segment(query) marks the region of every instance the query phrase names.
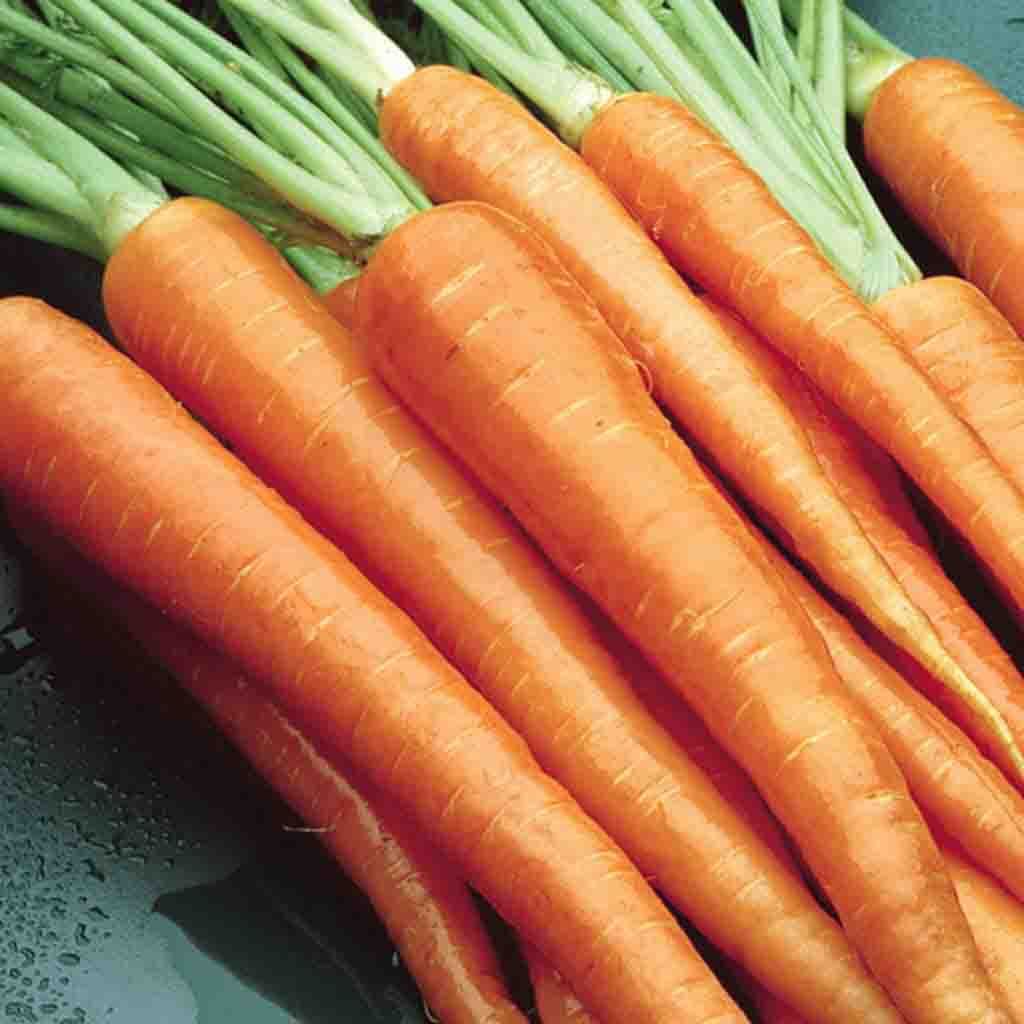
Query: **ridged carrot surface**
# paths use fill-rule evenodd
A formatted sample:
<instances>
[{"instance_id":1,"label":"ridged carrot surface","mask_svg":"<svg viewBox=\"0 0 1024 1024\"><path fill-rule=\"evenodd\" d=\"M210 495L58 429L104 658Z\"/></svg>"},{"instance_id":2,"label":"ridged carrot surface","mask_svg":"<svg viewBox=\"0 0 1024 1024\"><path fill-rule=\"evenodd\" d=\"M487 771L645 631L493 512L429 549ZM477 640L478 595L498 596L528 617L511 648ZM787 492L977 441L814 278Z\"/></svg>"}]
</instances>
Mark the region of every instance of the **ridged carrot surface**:
<instances>
[{"instance_id":1,"label":"ridged carrot surface","mask_svg":"<svg viewBox=\"0 0 1024 1024\"><path fill-rule=\"evenodd\" d=\"M450 1024L527 1024L507 991L494 948L466 885L452 870L450 862L413 827L402 809L368 783L358 780L351 766L336 752L329 760L293 720L283 713L236 666L130 592L121 588L21 509L7 510L18 536L62 588L75 590L78 600L88 600L91 611L121 628L146 654L165 667L198 702L253 767L314 833L341 869L367 895L431 1011Z\"/></svg>"},{"instance_id":2,"label":"ridged carrot surface","mask_svg":"<svg viewBox=\"0 0 1024 1024\"><path fill-rule=\"evenodd\" d=\"M423 68L390 91L382 103L379 126L384 143L438 201L479 200L504 210L542 234L652 381L654 393L748 499L767 511L828 583L859 608L895 643L929 664L937 675L960 684L966 681L921 612L916 608L821 472L798 423L763 378L764 367L738 347L587 163L563 144L519 103L482 80L450 67Z\"/></svg>"},{"instance_id":3,"label":"ridged carrot surface","mask_svg":"<svg viewBox=\"0 0 1024 1024\"><path fill-rule=\"evenodd\" d=\"M1024 164L1024 111L977 73L961 63L943 58L924 58L908 62L885 81L872 98L864 123L865 154L911 215L946 252L964 276L984 291L1020 333L1024 331L1024 247L1021 243L1024 203L1019 170Z\"/></svg>"},{"instance_id":4,"label":"ridged carrot surface","mask_svg":"<svg viewBox=\"0 0 1024 1024\"><path fill-rule=\"evenodd\" d=\"M563 572L585 590L691 702L719 740L746 769L799 845L866 961L910 1020L1007 1021L987 981L934 843L883 741L846 693L816 632L748 530L718 493L651 400L632 361L594 306L541 240L507 215L479 204L461 203L438 208L404 223L381 244L358 289L357 322L385 378L504 501ZM427 258L436 251L459 254L458 267ZM515 292L509 290L507 266L517 267ZM499 262L495 250L514 253Z\"/></svg>"},{"instance_id":5,"label":"ridged carrot surface","mask_svg":"<svg viewBox=\"0 0 1024 1024\"><path fill-rule=\"evenodd\" d=\"M379 381L357 339L338 325L263 239L229 213L203 203L180 201L151 218L127 239L108 266L104 285L108 317L124 348L347 551L367 574L412 615L431 639L529 743L536 757L615 838L659 890L751 971L823 1021L890 1019L894 1010L860 964L850 957L849 941L787 873L640 703L565 585L507 514L467 475ZM749 929L750 918L775 922L772 928Z\"/></svg>"},{"instance_id":6,"label":"ridged carrot surface","mask_svg":"<svg viewBox=\"0 0 1024 1024\"><path fill-rule=\"evenodd\" d=\"M963 533L1020 604L1024 605L1024 495L1006 478L978 438L901 349L888 330L831 268L806 232L780 207L759 177L679 103L649 94L630 94L607 106L583 136L582 154L660 245L671 261L798 364L818 386L896 460Z\"/></svg>"},{"instance_id":7,"label":"ridged carrot surface","mask_svg":"<svg viewBox=\"0 0 1024 1024\"><path fill-rule=\"evenodd\" d=\"M0 486L121 581L189 628L264 684L285 710L315 724L326 749L340 749L367 778L401 803L413 822L450 855L454 867L558 967L587 1001L607 1017L641 1021L742 1021L740 1013L634 866L566 792L541 770L523 742L394 605L384 598L347 559L208 435L146 374L85 327L38 301L9 299L0 304L0 377L5 425L0 431Z\"/></svg>"}]
</instances>

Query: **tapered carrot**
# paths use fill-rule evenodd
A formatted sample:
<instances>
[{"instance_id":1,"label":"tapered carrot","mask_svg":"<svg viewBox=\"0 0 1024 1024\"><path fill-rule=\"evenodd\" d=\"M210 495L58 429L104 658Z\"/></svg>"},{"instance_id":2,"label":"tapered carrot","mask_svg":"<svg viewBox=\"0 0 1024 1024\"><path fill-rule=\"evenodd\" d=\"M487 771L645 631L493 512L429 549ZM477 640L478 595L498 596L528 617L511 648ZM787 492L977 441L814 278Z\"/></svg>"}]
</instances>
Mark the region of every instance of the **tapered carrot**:
<instances>
[{"instance_id":1,"label":"tapered carrot","mask_svg":"<svg viewBox=\"0 0 1024 1024\"><path fill-rule=\"evenodd\" d=\"M874 308L889 326L910 356L982 438L1006 474L1024 489L1024 343L1011 325L980 290L959 277L931 277L915 284L894 289L877 301Z\"/></svg>"},{"instance_id":2,"label":"tapered carrot","mask_svg":"<svg viewBox=\"0 0 1024 1024\"><path fill-rule=\"evenodd\" d=\"M914 218L947 253L963 275L984 291L1020 333L1024 330L1024 250L1019 241L1021 218L1024 214L1019 169L1024 161L1024 111L973 70L958 62L942 58L908 60L872 93L864 121L864 140L866 155Z\"/></svg>"},{"instance_id":3,"label":"tapered carrot","mask_svg":"<svg viewBox=\"0 0 1024 1024\"><path fill-rule=\"evenodd\" d=\"M741 1015L629 860L536 763L523 742L426 640L414 625L364 579L344 556L198 427L158 385L89 330L37 301L12 299L2 302L0 375L7 426L0 431L0 486L105 568L262 681L286 710L316 724L326 748L343 750L372 783L393 794L419 829L436 840L459 870L515 928L534 941L599 1013L643 1022L741 1020Z\"/></svg>"},{"instance_id":4,"label":"tapered carrot","mask_svg":"<svg viewBox=\"0 0 1024 1024\"><path fill-rule=\"evenodd\" d=\"M508 994L492 944L465 884L454 874L449 863L409 823L402 809L367 782L357 782L353 768L337 753L329 761L302 730L229 661L112 580L19 508L7 509L8 516L19 538L63 588L76 590L79 601L87 595L92 609L113 620L145 653L163 665L200 704L243 755L312 830L344 872L369 898L431 1011L453 1024L525 1024L525 1019Z\"/></svg>"},{"instance_id":5,"label":"tapered carrot","mask_svg":"<svg viewBox=\"0 0 1024 1024\"><path fill-rule=\"evenodd\" d=\"M988 987L935 846L884 743L844 692L819 638L746 528L715 490L651 401L631 360L584 293L565 274L545 244L512 219L490 208L468 203L437 208L405 223L381 244L357 291L358 324L384 376L520 519L560 569L582 587L694 705L719 741L742 763L801 848L868 964L911 1020L1006 1020ZM426 255L441 250L459 255L458 264L441 266ZM508 291L512 267L516 273L516 292Z\"/></svg>"},{"instance_id":6,"label":"tapered carrot","mask_svg":"<svg viewBox=\"0 0 1024 1024\"><path fill-rule=\"evenodd\" d=\"M264 240L227 211L198 200L181 200L149 218L126 238L108 265L103 288L108 318L123 347L331 537L417 621L426 634L527 740L539 760L611 834L662 892L728 953L819 1020L890 1018L895 1011L853 957L844 937L645 709L556 575L510 519L450 459L380 383L357 339L340 328ZM777 924L759 932L748 927L750 916ZM730 872L718 867L728 852Z\"/></svg>"},{"instance_id":7,"label":"tapered carrot","mask_svg":"<svg viewBox=\"0 0 1024 1024\"><path fill-rule=\"evenodd\" d=\"M771 380L801 424L821 466L843 500L917 605L927 613L946 645L998 711L1019 744L1024 742L1024 679L985 624L945 574L912 507L895 464L788 361L773 356L767 345L733 316L717 306L723 324L764 368L764 377ZM1013 761L1007 757L1005 744L994 741L990 728L905 658L900 658L900 665L954 721L958 722L1013 781L1019 781ZM892 292L891 304L918 286ZM784 533L775 532L791 551L800 554Z\"/></svg>"},{"instance_id":8,"label":"tapered carrot","mask_svg":"<svg viewBox=\"0 0 1024 1024\"><path fill-rule=\"evenodd\" d=\"M897 644L928 664L935 673L964 687L965 674L945 650L928 621L912 603L821 472L796 421L772 389L764 386L759 369L732 340L591 169L510 96L456 69L437 66L421 69L388 93L380 108L381 139L437 200L474 199L498 206L537 230L551 244L566 267L594 299L603 316L650 375L655 394L743 493L789 533L807 561Z\"/></svg>"}]
</instances>

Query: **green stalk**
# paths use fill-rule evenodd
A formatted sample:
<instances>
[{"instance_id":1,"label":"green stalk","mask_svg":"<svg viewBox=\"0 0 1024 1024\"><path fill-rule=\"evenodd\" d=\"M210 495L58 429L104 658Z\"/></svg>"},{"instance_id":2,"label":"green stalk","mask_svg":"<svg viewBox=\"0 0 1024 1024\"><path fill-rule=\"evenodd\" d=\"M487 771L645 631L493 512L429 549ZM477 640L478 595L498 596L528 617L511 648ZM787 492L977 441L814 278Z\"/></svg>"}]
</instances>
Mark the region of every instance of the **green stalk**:
<instances>
[{"instance_id":1,"label":"green stalk","mask_svg":"<svg viewBox=\"0 0 1024 1024\"><path fill-rule=\"evenodd\" d=\"M672 87L643 51L627 33L592 0L578 0L578 16L574 18L568 15L555 0L523 0L567 55L600 76L619 92L638 90L673 96Z\"/></svg>"},{"instance_id":2,"label":"green stalk","mask_svg":"<svg viewBox=\"0 0 1024 1024\"><path fill-rule=\"evenodd\" d=\"M78 195L87 202L87 209L80 214L82 226L91 229L106 254L114 252L124 236L163 204L163 199L146 188L108 156L61 122L26 99L4 82L0 82L0 114L45 159L57 165L70 181Z\"/></svg>"},{"instance_id":3,"label":"green stalk","mask_svg":"<svg viewBox=\"0 0 1024 1024\"><path fill-rule=\"evenodd\" d=\"M194 128L281 194L296 207L326 223L354 241L375 242L409 213L409 209L378 210L367 198L321 179L284 157L216 105L141 40L147 40L247 110L257 121L273 126L276 137L291 139L289 148L309 162L309 152L323 150L341 164L320 139L229 68L225 67L130 0L60 0L60 4L125 62L182 109L195 124ZM115 9L118 21L108 11Z\"/></svg>"},{"instance_id":4,"label":"green stalk","mask_svg":"<svg viewBox=\"0 0 1024 1024\"><path fill-rule=\"evenodd\" d=\"M334 252L326 249L301 246L282 246L270 235L269 240L280 248L284 256L293 267L313 289L319 295L328 294L345 281L360 274L360 267L354 261L348 260Z\"/></svg>"},{"instance_id":5,"label":"green stalk","mask_svg":"<svg viewBox=\"0 0 1024 1024\"><path fill-rule=\"evenodd\" d=\"M137 75L121 63L95 48L63 35L36 19L12 9L0 1L0 29L7 29L15 36L40 47L52 56L47 57L56 72L62 65L60 58L72 64L94 72L124 93L186 130L191 128L189 119L141 76ZM4 52L2 59L6 60L12 55Z\"/></svg>"},{"instance_id":6,"label":"green stalk","mask_svg":"<svg viewBox=\"0 0 1024 1024\"><path fill-rule=\"evenodd\" d=\"M92 219L92 208L79 192L74 181L57 166L32 151L30 147L21 148L14 146L8 136L8 131L4 125L0 137L0 190L18 198L31 206L83 225L89 224ZM3 96L0 92L0 112L4 108Z\"/></svg>"},{"instance_id":7,"label":"green stalk","mask_svg":"<svg viewBox=\"0 0 1024 1024\"><path fill-rule=\"evenodd\" d=\"M340 248L344 243L340 237L279 203L249 197L234 186L140 143L118 128L102 121L83 110L68 105L10 74L1 74L0 80L106 153L124 162L128 161L185 193L208 198L232 209L251 221L268 226L292 240Z\"/></svg>"},{"instance_id":8,"label":"green stalk","mask_svg":"<svg viewBox=\"0 0 1024 1024\"><path fill-rule=\"evenodd\" d=\"M101 262L106 258L103 248L92 234L75 221L47 212L11 204L0 204L0 230L72 250Z\"/></svg>"},{"instance_id":9,"label":"green stalk","mask_svg":"<svg viewBox=\"0 0 1024 1024\"><path fill-rule=\"evenodd\" d=\"M750 28L755 53L759 64L763 70L768 83L784 107L792 110L792 89L784 68L774 57L774 53L758 23L751 23ZM776 4L774 8L773 18L777 16L779 29L783 28L781 8Z\"/></svg>"},{"instance_id":10,"label":"green stalk","mask_svg":"<svg viewBox=\"0 0 1024 1024\"><path fill-rule=\"evenodd\" d=\"M509 40L519 46L523 51L541 59L556 62L564 59L562 52L554 43L527 7L517 3L504 3L489 0L485 4L475 3L474 7L486 6L497 18L506 30ZM481 20L478 13L474 10L470 11Z\"/></svg>"},{"instance_id":11,"label":"green stalk","mask_svg":"<svg viewBox=\"0 0 1024 1024\"><path fill-rule=\"evenodd\" d=\"M863 275L858 287L865 300L872 301L891 288L920 278L920 272L882 215L840 137L834 132L784 34L771 31L769 20L762 17L761 6L771 0L745 0L746 7L751 16L760 20L778 60L786 67L798 97L804 105L820 140L824 143L841 174L846 192L856 207L860 223L867 236L868 246Z\"/></svg>"},{"instance_id":12,"label":"green stalk","mask_svg":"<svg viewBox=\"0 0 1024 1024\"><path fill-rule=\"evenodd\" d=\"M375 136L371 136L359 118L341 101L333 90L311 69L283 39L253 22L227 0L220 0L220 5L231 19L259 42L260 51L269 63L268 70L292 79L313 104L343 130L339 145L344 147L344 155L355 174L374 200L385 205L408 202L416 209L425 209L431 204L413 178L390 155Z\"/></svg>"},{"instance_id":13,"label":"green stalk","mask_svg":"<svg viewBox=\"0 0 1024 1024\"><path fill-rule=\"evenodd\" d=\"M841 0L804 0L798 32L797 56L812 82L821 108L838 136L845 141L846 123L846 78L844 62L845 44L845 32L843 22L843 5ZM777 0L770 4L774 16L782 17ZM779 36L782 32L782 24L780 20L773 30ZM801 103L800 109L809 122L810 116Z\"/></svg>"},{"instance_id":14,"label":"green stalk","mask_svg":"<svg viewBox=\"0 0 1024 1024\"><path fill-rule=\"evenodd\" d=\"M893 74L915 58L902 50L875 29L843 3L843 30L845 38L845 103L847 112L862 121L878 88ZM804 0L781 0L785 18L792 25L799 24Z\"/></svg>"}]
</instances>

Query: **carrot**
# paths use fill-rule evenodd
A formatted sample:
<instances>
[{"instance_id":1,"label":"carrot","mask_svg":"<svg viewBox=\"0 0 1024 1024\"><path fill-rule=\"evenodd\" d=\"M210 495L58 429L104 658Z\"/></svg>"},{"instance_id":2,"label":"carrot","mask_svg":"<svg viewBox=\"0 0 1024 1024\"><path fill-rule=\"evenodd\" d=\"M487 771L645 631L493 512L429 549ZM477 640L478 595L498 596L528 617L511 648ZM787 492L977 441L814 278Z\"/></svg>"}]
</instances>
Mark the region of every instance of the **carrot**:
<instances>
[{"instance_id":1,"label":"carrot","mask_svg":"<svg viewBox=\"0 0 1024 1024\"><path fill-rule=\"evenodd\" d=\"M1024 742L1024 679L976 612L946 576L909 501L896 465L791 364L772 355L767 345L730 314L718 307L720 317L737 342L762 361L766 378L771 379L802 426L822 468L843 500L917 605L927 613L946 646L997 709L1018 743ZM1014 782L1018 779L1014 763L1007 757L1005 744L994 742L989 727L909 660L890 648L888 656L898 659L898 667L974 739ZM776 535L795 555L800 553L784 532L775 530ZM896 302L902 291L896 290L886 304Z\"/></svg>"},{"instance_id":2,"label":"carrot","mask_svg":"<svg viewBox=\"0 0 1024 1024\"><path fill-rule=\"evenodd\" d=\"M181 200L153 215L126 237L106 268L104 294L108 319L123 348L327 533L403 609L528 742L539 761L617 841L664 895L752 972L821 1019L890 1019L894 1010L850 952L849 942L784 869L644 708L557 576L507 516L450 459L380 383L357 339L338 326L265 241L230 213L199 200ZM750 932L749 916L778 922L766 935ZM725 854L732 854L729 873L719 868Z\"/></svg>"},{"instance_id":3,"label":"carrot","mask_svg":"<svg viewBox=\"0 0 1024 1024\"><path fill-rule=\"evenodd\" d=\"M101 572L18 508L6 510L16 534L50 575L111 617L143 650L173 674L254 767L314 833L340 867L371 901L431 1010L453 1024L526 1024L504 986L496 955L469 892L444 858L410 826L402 809L368 783L357 780L353 768L337 753L328 761L304 732L232 664Z\"/></svg>"},{"instance_id":4,"label":"carrot","mask_svg":"<svg viewBox=\"0 0 1024 1024\"><path fill-rule=\"evenodd\" d=\"M521 947L525 957L533 990L536 1014L541 1024L597 1024L596 1018L591 1015L567 985L561 975L527 942Z\"/></svg>"},{"instance_id":5,"label":"carrot","mask_svg":"<svg viewBox=\"0 0 1024 1024\"><path fill-rule=\"evenodd\" d=\"M358 288L358 326L385 378L508 506L560 569L584 589L692 703L720 742L742 763L805 854L862 956L911 1019L1005 1020L993 999L933 842L882 740L847 696L816 633L749 532L717 493L651 400L619 341L543 242L507 216L479 204L459 203L429 211L400 226L378 249ZM438 251L459 255L455 262L427 258Z\"/></svg>"},{"instance_id":6,"label":"carrot","mask_svg":"<svg viewBox=\"0 0 1024 1024\"><path fill-rule=\"evenodd\" d=\"M439 843L457 869L517 929L537 944L587 1001L607 1017L644 1021L738 1019L742 1017L637 870L562 788L541 771L522 741L430 645L414 625L361 576L346 558L199 428L159 386L85 327L36 301L13 299L0 303L0 376L8 425L0 431L0 486L102 566L261 681L286 712L315 723L326 749L343 751L370 782L396 797L416 827Z\"/></svg>"},{"instance_id":7,"label":"carrot","mask_svg":"<svg viewBox=\"0 0 1024 1024\"><path fill-rule=\"evenodd\" d=\"M495 205L538 230L593 299L607 321L650 375L656 396L744 494L790 534L801 553L833 587L864 612L890 638L960 690L970 686L923 614L914 606L821 471L796 420L762 378L760 368L732 340L590 168L514 100L483 81L451 68L429 67L404 80L385 97L380 112L381 139L436 200L474 199Z\"/></svg>"},{"instance_id":8,"label":"carrot","mask_svg":"<svg viewBox=\"0 0 1024 1024\"><path fill-rule=\"evenodd\" d=\"M1015 1020L1024 1022L1024 904L1011 896L1001 886L971 864L957 849L955 843L944 843L943 850L949 872L977 942L987 969Z\"/></svg>"},{"instance_id":9,"label":"carrot","mask_svg":"<svg viewBox=\"0 0 1024 1024\"><path fill-rule=\"evenodd\" d=\"M1008 477L1024 489L1024 343L1008 321L977 288L960 278L941 276L893 290L877 301L874 307L918 366L922 369L956 409L959 415L976 430Z\"/></svg>"},{"instance_id":10,"label":"carrot","mask_svg":"<svg viewBox=\"0 0 1024 1024\"><path fill-rule=\"evenodd\" d=\"M979 287L1003 313L1018 332L1024 331L1024 299L1021 295L1024 249L1020 242L1021 199L1018 169L1024 161L1024 111L974 71L959 62L941 58L925 58L909 61L885 79L871 97L864 121L864 146L868 158L913 217L954 262L962 275Z\"/></svg>"}]
</instances>

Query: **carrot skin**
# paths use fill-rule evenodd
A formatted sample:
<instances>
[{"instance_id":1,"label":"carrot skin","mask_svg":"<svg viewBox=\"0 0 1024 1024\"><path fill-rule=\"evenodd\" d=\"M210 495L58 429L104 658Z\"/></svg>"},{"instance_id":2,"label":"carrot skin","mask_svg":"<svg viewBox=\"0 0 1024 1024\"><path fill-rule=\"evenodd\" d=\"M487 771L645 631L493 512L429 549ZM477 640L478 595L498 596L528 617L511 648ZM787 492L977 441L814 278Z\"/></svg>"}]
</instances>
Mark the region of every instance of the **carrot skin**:
<instances>
[{"instance_id":1,"label":"carrot skin","mask_svg":"<svg viewBox=\"0 0 1024 1024\"><path fill-rule=\"evenodd\" d=\"M987 627L945 574L907 496L896 464L786 359L780 356L766 368L772 373L771 380L800 423L824 473L918 607L929 616L945 646L1001 714L1018 744L1024 744L1024 679ZM970 736L1016 785L1021 783L1006 748L966 705L903 653L886 644L887 657L893 658L900 670ZM710 303L737 341L759 357L769 357L769 345L723 308ZM790 537L773 525L772 532L791 553L799 557L801 553Z\"/></svg>"},{"instance_id":2,"label":"carrot skin","mask_svg":"<svg viewBox=\"0 0 1024 1024\"><path fill-rule=\"evenodd\" d=\"M479 79L452 68L427 67L404 80L385 97L380 114L381 136L391 151L439 201L470 199L494 205L536 230L549 243L650 378L655 395L747 498L768 512L822 577L899 645L927 663L936 676L961 685L965 682L924 616L915 607L823 475L796 420L764 377L774 371L767 356L752 359L695 295L590 166L513 99Z\"/></svg>"},{"instance_id":3,"label":"carrot skin","mask_svg":"<svg viewBox=\"0 0 1024 1024\"><path fill-rule=\"evenodd\" d=\"M123 347L345 550L414 620L529 744L535 756L612 836L662 893L725 950L822 1021L891 1020L895 1010L855 957L842 934L644 708L562 580L491 497L469 479L375 376L358 339L340 329L260 236L225 211L189 200L163 211L132 234L108 266L105 289L108 317ZM336 319L352 315L348 302L336 303L352 285L331 296ZM140 293L160 312L139 316ZM749 929L750 918L776 923L761 933Z\"/></svg>"},{"instance_id":4,"label":"carrot skin","mask_svg":"<svg viewBox=\"0 0 1024 1024\"><path fill-rule=\"evenodd\" d=\"M955 263L961 274L987 294L1019 333L1024 331L1024 248L1020 241L1024 209L1018 169L1024 165L1024 111L970 68L946 58L924 58L907 63L887 79L877 91L868 108L863 131L866 156L910 214Z\"/></svg>"},{"instance_id":5,"label":"carrot skin","mask_svg":"<svg viewBox=\"0 0 1024 1024\"><path fill-rule=\"evenodd\" d=\"M414 624L360 575L343 555L214 441L155 382L84 326L33 300L9 299L0 304L0 378L9 426L0 431L0 486L101 566L260 680L286 711L317 725L328 749L339 749L374 784L395 795L415 823L447 852L454 865L513 926L532 939L585 997L608 1016L650 1022L671 1020L741 1020L742 1016L631 863L558 784L540 770L523 742L426 640Z\"/></svg>"},{"instance_id":6,"label":"carrot skin","mask_svg":"<svg viewBox=\"0 0 1024 1024\"><path fill-rule=\"evenodd\" d=\"M887 292L873 306L911 358L949 400L961 417L976 430L998 463L1018 487L1024 488L1024 343L1009 322L980 290L961 278L943 276L930 278Z\"/></svg>"},{"instance_id":7,"label":"carrot skin","mask_svg":"<svg viewBox=\"0 0 1024 1024\"><path fill-rule=\"evenodd\" d=\"M568 986L563 978L537 950L528 943L524 943L521 948L525 957L533 990L537 1017L541 1024L599 1024L596 1018L590 1014Z\"/></svg>"},{"instance_id":8,"label":"carrot skin","mask_svg":"<svg viewBox=\"0 0 1024 1024\"><path fill-rule=\"evenodd\" d=\"M884 326L835 273L809 237L781 208L758 177L690 113L671 100L640 93L619 98L600 113L583 138L582 155L657 241L670 260L784 353L898 462L961 531L1020 603L1024 606L1024 495L1006 479L981 443L898 346Z\"/></svg>"},{"instance_id":9,"label":"carrot skin","mask_svg":"<svg viewBox=\"0 0 1024 1024\"><path fill-rule=\"evenodd\" d=\"M170 671L260 774L311 829L343 871L369 898L431 1010L453 1024L525 1024L525 1018L509 997L492 944L468 890L439 852L411 827L402 809L357 775L340 754L326 759L304 732L231 663L97 569L20 509L7 510L17 535L48 572L113 620L145 653Z\"/></svg>"},{"instance_id":10,"label":"carrot skin","mask_svg":"<svg viewBox=\"0 0 1024 1024\"><path fill-rule=\"evenodd\" d=\"M780 581L757 542L716 491L651 401L635 368L597 311L540 240L506 215L477 203L440 207L403 224L380 246L359 287L359 328L385 378L504 501L563 572L578 583L691 701L719 740L746 768L807 857L865 959L910 1019L1007 1020L986 981L937 849L882 741L846 694L815 631ZM436 250L460 254L458 267L427 259ZM509 290L508 267L517 267L516 290ZM942 993L926 991L940 976Z\"/></svg>"}]
</instances>

